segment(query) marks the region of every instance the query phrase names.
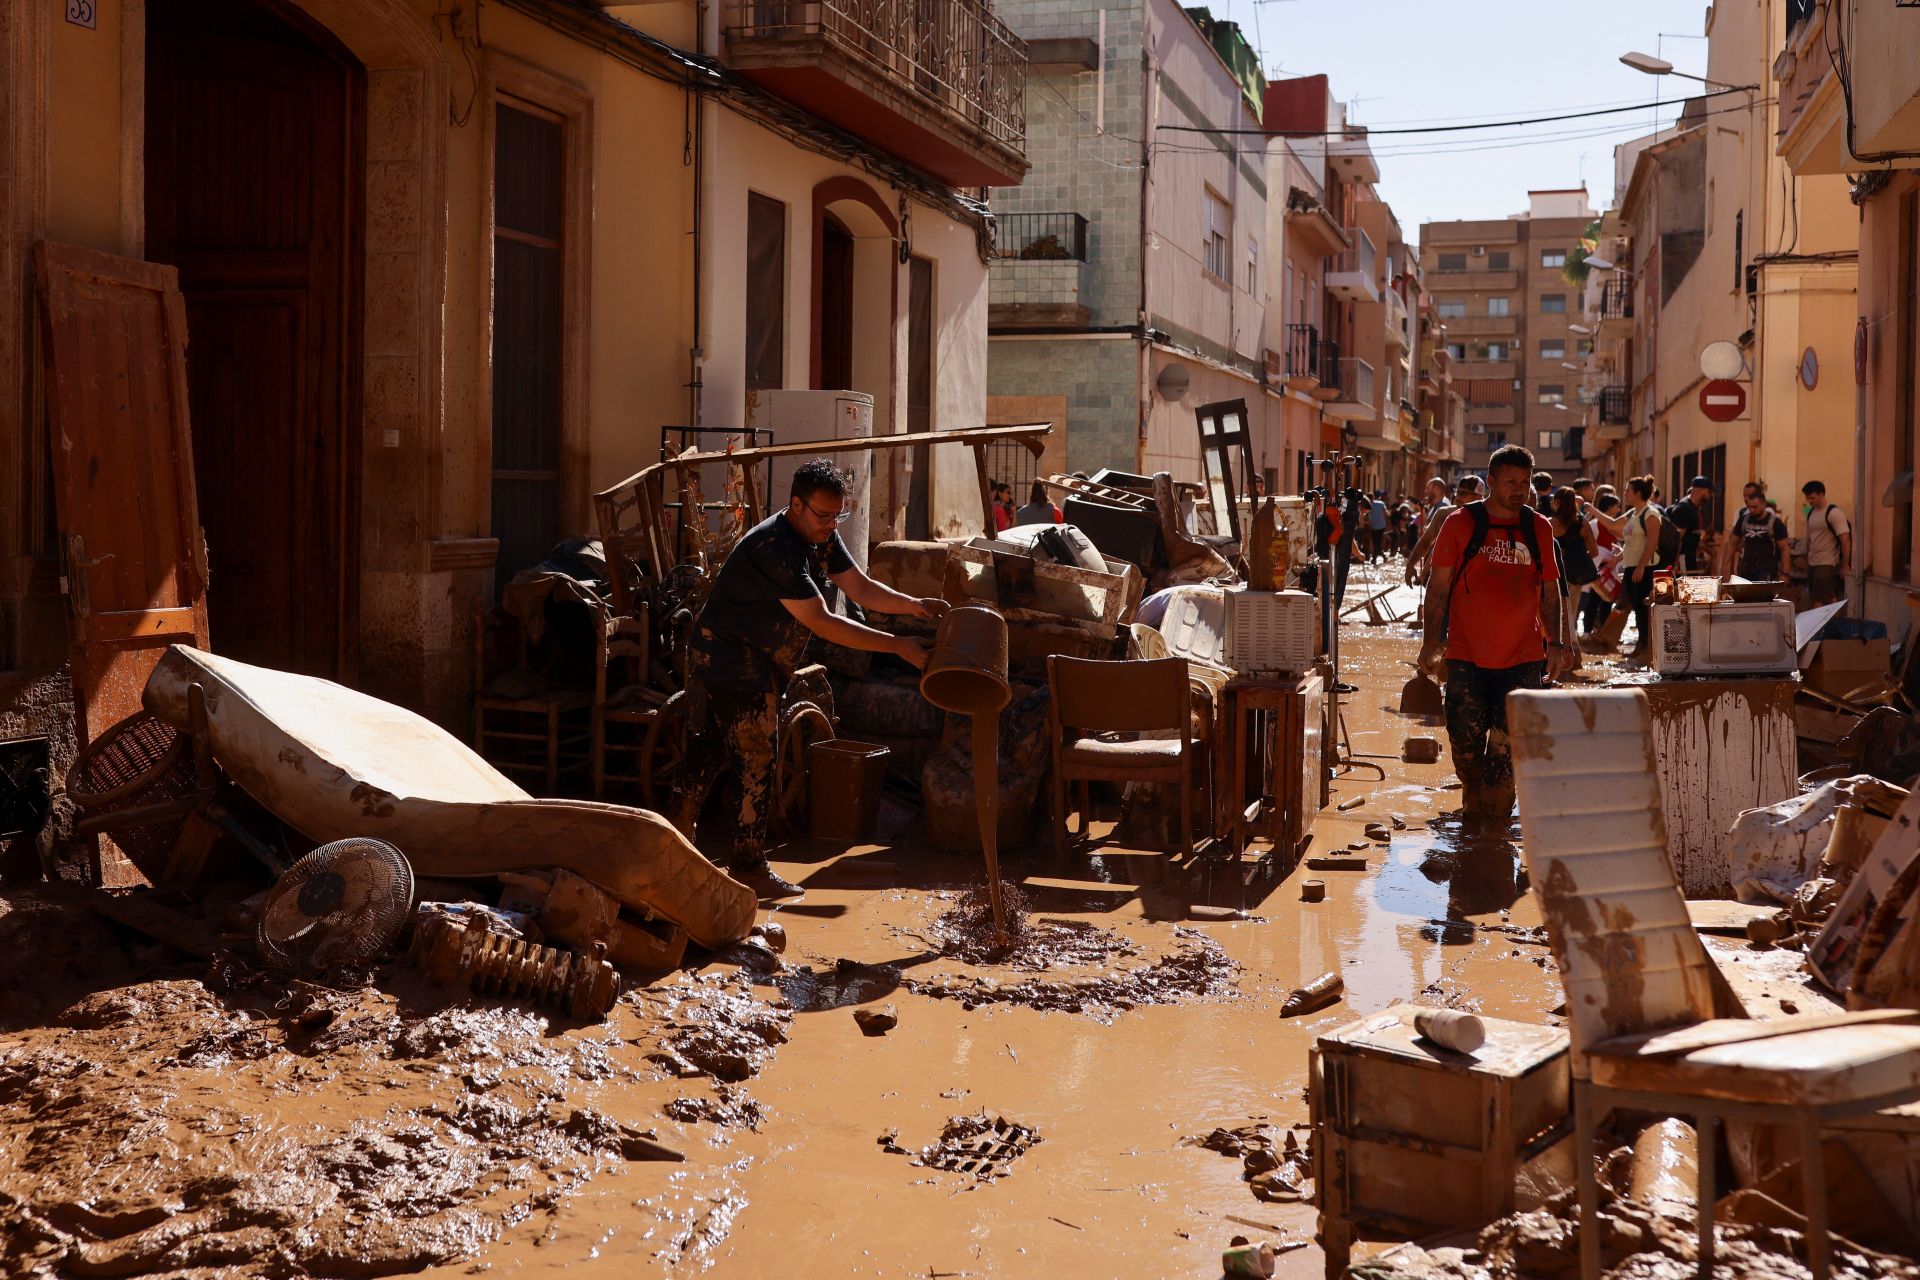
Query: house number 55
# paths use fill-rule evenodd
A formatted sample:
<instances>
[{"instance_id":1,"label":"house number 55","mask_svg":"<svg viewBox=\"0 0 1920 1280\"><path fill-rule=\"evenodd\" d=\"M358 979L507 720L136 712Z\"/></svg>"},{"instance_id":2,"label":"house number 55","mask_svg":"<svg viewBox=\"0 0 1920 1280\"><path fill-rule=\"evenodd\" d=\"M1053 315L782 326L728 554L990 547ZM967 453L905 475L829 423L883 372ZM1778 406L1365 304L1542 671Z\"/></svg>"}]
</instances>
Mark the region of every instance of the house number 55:
<instances>
[{"instance_id":1,"label":"house number 55","mask_svg":"<svg viewBox=\"0 0 1920 1280\"><path fill-rule=\"evenodd\" d=\"M70 23L92 29L96 28L97 6L94 0L66 0L66 20Z\"/></svg>"}]
</instances>

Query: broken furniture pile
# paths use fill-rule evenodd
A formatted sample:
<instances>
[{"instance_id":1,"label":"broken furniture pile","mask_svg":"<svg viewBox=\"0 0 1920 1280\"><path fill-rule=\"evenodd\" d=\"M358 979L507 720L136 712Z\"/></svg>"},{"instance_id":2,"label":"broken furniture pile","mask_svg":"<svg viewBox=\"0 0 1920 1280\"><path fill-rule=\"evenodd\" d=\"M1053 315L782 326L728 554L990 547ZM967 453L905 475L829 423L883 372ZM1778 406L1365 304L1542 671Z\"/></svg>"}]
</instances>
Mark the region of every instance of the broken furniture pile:
<instances>
[{"instance_id":1,"label":"broken furniture pile","mask_svg":"<svg viewBox=\"0 0 1920 1280\"><path fill-rule=\"evenodd\" d=\"M1803 768L1840 765L1902 783L1920 771L1920 664L1913 661L1920 638L1920 610L1896 650L1883 624L1831 615L1831 607L1801 616L1822 622L1801 649L1799 697L1795 712Z\"/></svg>"},{"instance_id":2,"label":"broken furniture pile","mask_svg":"<svg viewBox=\"0 0 1920 1280\"><path fill-rule=\"evenodd\" d=\"M1571 1157L1532 1181L1504 1170L1495 1185L1510 1216L1489 1226L1462 1212L1443 1224L1476 1232L1375 1258L1380 1274L1583 1274L1712 1274L1716 1248L1740 1275L1753 1273L1753 1250L1803 1258L1816 1278L1863 1266L1880 1275L1920 1239L1920 1015L1910 987L1894 1005L1851 983L1846 1014L1807 989L1802 1013L1748 1007L1702 941L1670 864L1647 696L1630 688L1592 693L1515 693L1508 702L1527 865L1567 995L1566 1104L1552 1112L1572 1119ZM1870 779L1825 799L1826 811L1853 813L1816 845L1804 811L1779 817L1773 860L1755 859L1747 886L1783 887L1793 838L1823 870L1861 862L1842 900L1900 880L1876 869L1914 865L1920 807L1901 795L1898 814L1880 813L1895 796ZM1814 974L1832 984L1838 957L1917 944L1902 931L1920 903L1885 889L1866 913L1866 930L1834 943L1848 919L1836 909L1809 947ZM1337 1243L1349 1222L1345 1205L1380 1197L1411 1156L1318 1169L1324 1230ZM1378 1068L1340 1080L1315 1078L1315 1111L1404 1116L1411 1078ZM1465 1055L1411 1041L1397 1048L1466 1070L1489 1049ZM1428 1147L1464 1171L1471 1162L1457 1138ZM1399 1203L1443 1203L1429 1190ZM1761 949L1792 938L1766 931ZM1733 1194L1720 1195L1723 1173L1732 1173ZM1487 1046L1503 1047L1501 1031L1490 1029ZM1314 1150L1333 1150L1318 1131Z\"/></svg>"},{"instance_id":3,"label":"broken furniture pile","mask_svg":"<svg viewBox=\"0 0 1920 1280\"><path fill-rule=\"evenodd\" d=\"M76 762L70 790L82 808L78 837L113 840L166 896L191 904L219 877L257 880L264 869L277 884L238 903L220 923L230 941L249 937L270 967L303 975L367 971L412 929L414 953L430 976L493 994L531 999L579 1017L605 1015L619 989L614 964L638 971L673 968L689 943L719 947L746 935L756 907L753 894L711 865L670 824L647 810L594 802L534 799L457 740L413 713L341 686L174 645L160 658L145 686L145 711L98 739ZM202 933L201 953L210 953L212 929L163 906L167 942ZM102 908L124 919L123 899Z\"/></svg>"}]
</instances>

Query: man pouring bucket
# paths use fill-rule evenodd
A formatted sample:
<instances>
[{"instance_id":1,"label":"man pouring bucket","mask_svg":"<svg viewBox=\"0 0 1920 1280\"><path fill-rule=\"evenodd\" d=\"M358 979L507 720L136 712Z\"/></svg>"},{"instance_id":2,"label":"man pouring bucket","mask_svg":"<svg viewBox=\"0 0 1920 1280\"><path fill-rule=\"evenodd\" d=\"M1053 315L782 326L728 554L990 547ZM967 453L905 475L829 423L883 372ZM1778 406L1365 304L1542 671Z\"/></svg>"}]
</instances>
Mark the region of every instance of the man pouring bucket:
<instances>
[{"instance_id":1,"label":"man pouring bucket","mask_svg":"<svg viewBox=\"0 0 1920 1280\"><path fill-rule=\"evenodd\" d=\"M910 597L872 579L854 562L836 529L848 516L849 476L826 458L816 458L795 470L788 505L745 533L726 558L692 630L687 677L690 742L687 756L678 772L669 815L689 841L713 784L730 760L738 790L738 815L730 850L713 860L764 898L795 897L803 891L771 869L765 852L780 698L813 635L850 649L892 654L922 669L929 654L920 639L889 634L829 611L823 590L829 582L865 611L939 619L949 610L943 599Z\"/></svg>"}]
</instances>

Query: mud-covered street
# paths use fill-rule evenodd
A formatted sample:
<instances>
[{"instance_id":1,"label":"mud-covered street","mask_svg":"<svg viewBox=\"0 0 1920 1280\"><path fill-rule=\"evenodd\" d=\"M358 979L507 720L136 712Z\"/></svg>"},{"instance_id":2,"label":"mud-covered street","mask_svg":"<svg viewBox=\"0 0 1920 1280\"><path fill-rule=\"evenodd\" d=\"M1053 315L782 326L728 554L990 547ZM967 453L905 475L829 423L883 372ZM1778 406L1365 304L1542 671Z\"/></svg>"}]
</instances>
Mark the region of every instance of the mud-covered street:
<instances>
[{"instance_id":1,"label":"mud-covered street","mask_svg":"<svg viewBox=\"0 0 1920 1280\"><path fill-rule=\"evenodd\" d=\"M1010 955L981 946L978 861L900 842L824 856L791 844L775 860L807 893L762 917L785 929L784 955L757 939L627 993L607 1024L574 1028L511 1002L455 1001L400 963L383 967L366 987L286 986L225 955L207 963L42 894L11 897L0 922L8 968L0 1098L6 1269L80 1275L138 1275L223 1267L239 1274L385 1274L441 1265L494 1272L853 1275L1207 1274L1235 1234L1294 1245L1283 1274L1319 1274L1303 1149L1307 1049L1320 1032L1401 1001L1546 1022L1561 996L1510 844L1461 840L1447 766L1400 764L1400 742L1417 724L1390 709L1414 640L1398 628L1346 630L1351 749L1386 768L1342 772L1308 853L1362 853L1367 869L1313 872L1248 855L1240 865L1110 849L1088 858L1010 851L1006 870L1025 901L1024 932ZM1342 974L1345 996L1317 1012L1283 1019L1286 994L1328 971ZM1279 1157L1259 1187L1248 1181L1253 1146ZM886 1011L898 1025L873 1035L854 1016ZM1205 1144L1210 1133L1252 1127L1256 1141ZM1326 882L1324 901L1301 901L1308 876ZM654 1142L686 1157L662 1162Z\"/></svg>"}]
</instances>

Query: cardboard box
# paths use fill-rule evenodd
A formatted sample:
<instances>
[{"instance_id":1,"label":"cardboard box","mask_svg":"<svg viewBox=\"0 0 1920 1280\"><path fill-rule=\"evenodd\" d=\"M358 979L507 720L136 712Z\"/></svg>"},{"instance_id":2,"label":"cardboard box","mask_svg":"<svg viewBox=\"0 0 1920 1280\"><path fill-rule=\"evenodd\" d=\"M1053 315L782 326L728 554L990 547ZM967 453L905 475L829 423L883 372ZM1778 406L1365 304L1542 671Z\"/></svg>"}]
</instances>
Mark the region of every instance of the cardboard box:
<instances>
[{"instance_id":1,"label":"cardboard box","mask_svg":"<svg viewBox=\"0 0 1920 1280\"><path fill-rule=\"evenodd\" d=\"M1861 720L1859 716L1803 700L1796 702L1794 710L1797 736L1802 739L1827 744L1836 743Z\"/></svg>"},{"instance_id":2,"label":"cardboard box","mask_svg":"<svg viewBox=\"0 0 1920 1280\"><path fill-rule=\"evenodd\" d=\"M1803 674L1805 684L1835 697L1844 697L1890 674L1890 641L1885 637L1868 640L1822 639L1812 662Z\"/></svg>"}]
</instances>

